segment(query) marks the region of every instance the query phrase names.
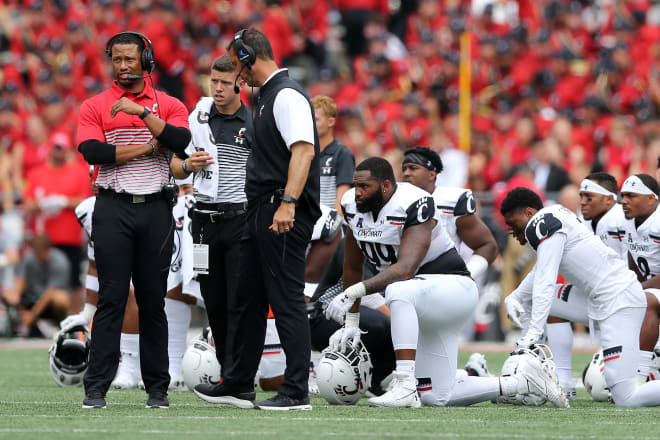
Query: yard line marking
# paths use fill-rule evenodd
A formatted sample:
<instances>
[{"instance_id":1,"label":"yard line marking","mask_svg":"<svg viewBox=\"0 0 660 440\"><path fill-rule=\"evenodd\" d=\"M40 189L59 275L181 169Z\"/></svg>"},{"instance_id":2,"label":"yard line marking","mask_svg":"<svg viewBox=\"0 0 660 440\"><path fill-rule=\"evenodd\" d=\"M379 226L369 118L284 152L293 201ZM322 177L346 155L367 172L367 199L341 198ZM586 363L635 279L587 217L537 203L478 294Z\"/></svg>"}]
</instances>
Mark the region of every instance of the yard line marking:
<instances>
[{"instance_id":1,"label":"yard line marking","mask_svg":"<svg viewBox=\"0 0 660 440\"><path fill-rule=\"evenodd\" d=\"M556 438L556 434L526 433L517 434L513 433L485 433L445 432L423 433L388 433L358 432L346 433L310 431L306 432L296 431L296 435L302 436L327 437L368 437L419 438L458 438L473 437L494 439L515 438L551 439ZM0 428L0 433L105 433L112 434L121 433L125 434L178 435L216 435L243 436L248 435L257 436L272 437L274 432L287 432L270 430L266 431L227 431L223 430L213 431L180 431L149 429L143 430L128 430L92 429L88 428L80 429L44 429ZM562 439L576 440L587 439L601 440L602 436L596 435L562 435ZM648 437L626 436L618 438L625 440L656 440L658 437Z\"/></svg>"}]
</instances>

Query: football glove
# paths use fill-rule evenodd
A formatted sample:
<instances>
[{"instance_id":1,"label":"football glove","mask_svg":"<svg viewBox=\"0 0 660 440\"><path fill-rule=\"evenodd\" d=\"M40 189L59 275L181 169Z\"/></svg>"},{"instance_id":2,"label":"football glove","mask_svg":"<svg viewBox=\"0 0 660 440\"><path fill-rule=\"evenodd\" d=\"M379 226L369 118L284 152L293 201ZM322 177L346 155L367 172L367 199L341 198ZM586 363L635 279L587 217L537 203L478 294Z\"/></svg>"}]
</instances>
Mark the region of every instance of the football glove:
<instances>
[{"instance_id":1,"label":"football glove","mask_svg":"<svg viewBox=\"0 0 660 440\"><path fill-rule=\"evenodd\" d=\"M529 348L534 345L542 343L543 334L532 330L529 330L526 334L521 337L515 344L515 350L517 351L523 349Z\"/></svg>"},{"instance_id":2,"label":"football glove","mask_svg":"<svg viewBox=\"0 0 660 440\"><path fill-rule=\"evenodd\" d=\"M361 282L347 288L344 292L336 296L328 305L325 312L326 319L337 321L340 324L344 324L345 316L353 305L356 299L366 295L366 289L363 283Z\"/></svg>"},{"instance_id":3,"label":"football glove","mask_svg":"<svg viewBox=\"0 0 660 440\"><path fill-rule=\"evenodd\" d=\"M522 321L526 320L526 313L524 308L522 305L513 295L510 295L505 298L504 302L507 315L509 319L513 324L515 326L519 328L523 328L523 324Z\"/></svg>"},{"instance_id":4,"label":"football glove","mask_svg":"<svg viewBox=\"0 0 660 440\"><path fill-rule=\"evenodd\" d=\"M346 326L337 330L329 339L329 347L334 351L344 352L350 339L353 348L357 347L361 337L361 332L359 328L359 312L357 313L347 313L346 322Z\"/></svg>"},{"instance_id":5,"label":"football glove","mask_svg":"<svg viewBox=\"0 0 660 440\"><path fill-rule=\"evenodd\" d=\"M69 316L60 322L60 327L62 331L67 331L77 326L88 326L96 310L96 306L86 303L82 311L76 314Z\"/></svg>"}]
</instances>

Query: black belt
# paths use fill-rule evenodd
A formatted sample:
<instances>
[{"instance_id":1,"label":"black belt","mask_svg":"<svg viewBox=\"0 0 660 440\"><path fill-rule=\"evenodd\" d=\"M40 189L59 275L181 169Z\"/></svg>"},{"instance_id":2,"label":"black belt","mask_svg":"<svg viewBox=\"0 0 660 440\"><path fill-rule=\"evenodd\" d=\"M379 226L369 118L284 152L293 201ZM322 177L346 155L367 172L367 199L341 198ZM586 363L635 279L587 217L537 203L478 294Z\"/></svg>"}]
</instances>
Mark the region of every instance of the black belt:
<instances>
[{"instance_id":1,"label":"black belt","mask_svg":"<svg viewBox=\"0 0 660 440\"><path fill-rule=\"evenodd\" d=\"M241 215L246 213L247 211L244 206L244 204L225 204L228 205L237 205L241 207L238 209L233 209L224 211L208 212L202 212L198 211L199 207L197 202L196 207L189 211L191 218L197 220L206 222L215 223L221 222Z\"/></svg>"},{"instance_id":2,"label":"black belt","mask_svg":"<svg viewBox=\"0 0 660 440\"><path fill-rule=\"evenodd\" d=\"M164 199L161 192L143 195L139 195L122 192L117 192L111 189L99 188L99 196L111 197L120 200L125 201L136 204L142 203L146 203Z\"/></svg>"},{"instance_id":3,"label":"black belt","mask_svg":"<svg viewBox=\"0 0 660 440\"><path fill-rule=\"evenodd\" d=\"M223 212L239 210L247 210L247 203L206 203L198 201L195 204L195 209L203 211L208 211Z\"/></svg>"}]
</instances>

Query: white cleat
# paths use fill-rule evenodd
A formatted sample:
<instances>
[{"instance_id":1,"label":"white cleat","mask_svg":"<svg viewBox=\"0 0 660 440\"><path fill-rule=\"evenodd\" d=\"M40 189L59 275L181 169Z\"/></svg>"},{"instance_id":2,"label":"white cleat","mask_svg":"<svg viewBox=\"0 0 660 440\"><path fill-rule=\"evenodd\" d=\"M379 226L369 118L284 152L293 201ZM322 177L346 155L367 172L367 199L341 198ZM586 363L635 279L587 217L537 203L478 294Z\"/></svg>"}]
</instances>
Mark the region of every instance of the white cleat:
<instances>
[{"instance_id":1,"label":"white cleat","mask_svg":"<svg viewBox=\"0 0 660 440\"><path fill-rule=\"evenodd\" d=\"M317 383L317 379L316 375L314 371L310 371L309 375L308 384L308 390L309 394L318 395L320 394L319 388Z\"/></svg>"},{"instance_id":2,"label":"white cleat","mask_svg":"<svg viewBox=\"0 0 660 440\"><path fill-rule=\"evenodd\" d=\"M188 391L188 387L186 386L182 375L179 375L172 372L170 372L170 382L168 388L169 391Z\"/></svg>"},{"instance_id":3,"label":"white cleat","mask_svg":"<svg viewBox=\"0 0 660 440\"><path fill-rule=\"evenodd\" d=\"M115 389L132 389L137 387L139 379L137 375L133 374L130 372L125 371L123 372L118 372L113 381L111 387Z\"/></svg>"},{"instance_id":4,"label":"white cleat","mask_svg":"<svg viewBox=\"0 0 660 440\"><path fill-rule=\"evenodd\" d=\"M417 389L416 378L395 372L392 381L390 390L381 396L369 398L368 402L369 406L382 407L421 408L422 404Z\"/></svg>"},{"instance_id":5,"label":"white cleat","mask_svg":"<svg viewBox=\"0 0 660 440\"><path fill-rule=\"evenodd\" d=\"M532 394L546 399L559 408L569 408L570 406L566 395L561 388L558 382L552 378L537 359L531 359L523 365L522 369L516 374L519 378L518 391L519 394Z\"/></svg>"},{"instance_id":6,"label":"white cleat","mask_svg":"<svg viewBox=\"0 0 660 440\"><path fill-rule=\"evenodd\" d=\"M488 377L492 377L492 374L488 370L487 363L485 357L480 353L476 352L471 354L464 368L467 372L469 376Z\"/></svg>"}]
</instances>

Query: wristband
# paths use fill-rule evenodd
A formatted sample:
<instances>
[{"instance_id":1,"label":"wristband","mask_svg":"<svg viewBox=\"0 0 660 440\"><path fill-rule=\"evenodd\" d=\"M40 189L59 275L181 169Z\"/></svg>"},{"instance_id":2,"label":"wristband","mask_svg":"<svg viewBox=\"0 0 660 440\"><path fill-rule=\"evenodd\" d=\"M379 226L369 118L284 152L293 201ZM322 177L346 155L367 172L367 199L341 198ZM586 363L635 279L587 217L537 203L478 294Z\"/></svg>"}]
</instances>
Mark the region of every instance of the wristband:
<instances>
[{"instance_id":1,"label":"wristband","mask_svg":"<svg viewBox=\"0 0 660 440\"><path fill-rule=\"evenodd\" d=\"M95 312L97 308L95 305L89 303L85 303L84 307L80 315L84 317L86 322L89 323L93 317Z\"/></svg>"},{"instance_id":2,"label":"wristband","mask_svg":"<svg viewBox=\"0 0 660 440\"><path fill-rule=\"evenodd\" d=\"M156 144L152 141L151 140L147 143L152 146L152 151L151 155L155 155L156 153Z\"/></svg>"},{"instance_id":3,"label":"wristband","mask_svg":"<svg viewBox=\"0 0 660 440\"><path fill-rule=\"evenodd\" d=\"M359 282L359 283L353 285L345 289L344 293L350 298L354 300L355 300L362 297L362 296L366 295L366 287L363 282Z\"/></svg>"},{"instance_id":4,"label":"wristband","mask_svg":"<svg viewBox=\"0 0 660 440\"><path fill-rule=\"evenodd\" d=\"M352 327L354 327L359 328L359 324L360 314L359 312L347 312L345 318L345 328Z\"/></svg>"},{"instance_id":5,"label":"wristband","mask_svg":"<svg viewBox=\"0 0 660 440\"><path fill-rule=\"evenodd\" d=\"M86 289L87 289L91 291L98 292L99 290L99 282L97 277L93 275L87 274L85 284Z\"/></svg>"},{"instance_id":6,"label":"wristband","mask_svg":"<svg viewBox=\"0 0 660 440\"><path fill-rule=\"evenodd\" d=\"M472 278L475 279L484 273L488 268L488 261L482 256L477 254L473 254L469 260L466 265L469 272Z\"/></svg>"},{"instance_id":7,"label":"wristband","mask_svg":"<svg viewBox=\"0 0 660 440\"><path fill-rule=\"evenodd\" d=\"M188 169L187 164L187 163L189 159L185 159L182 163L182 168L185 173L190 174L191 172L192 171Z\"/></svg>"}]
</instances>

